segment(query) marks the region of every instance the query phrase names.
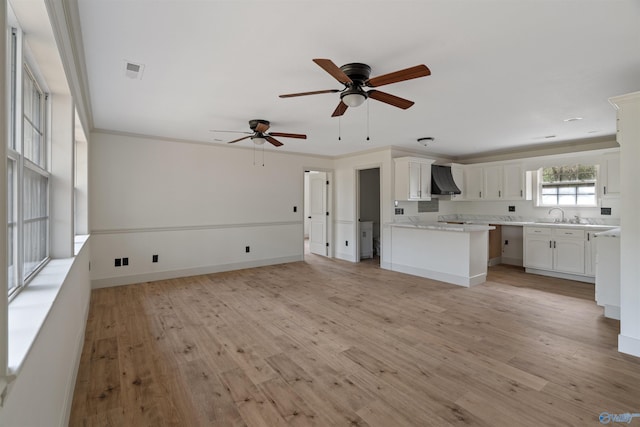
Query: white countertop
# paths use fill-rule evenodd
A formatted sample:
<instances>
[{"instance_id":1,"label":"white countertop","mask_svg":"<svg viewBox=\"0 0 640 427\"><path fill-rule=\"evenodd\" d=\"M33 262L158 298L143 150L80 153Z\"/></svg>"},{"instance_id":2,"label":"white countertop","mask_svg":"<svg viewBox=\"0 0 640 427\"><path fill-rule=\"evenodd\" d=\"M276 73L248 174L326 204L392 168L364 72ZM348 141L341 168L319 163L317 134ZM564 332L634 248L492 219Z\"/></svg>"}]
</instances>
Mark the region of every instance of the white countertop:
<instances>
[{"instance_id":1,"label":"white countertop","mask_svg":"<svg viewBox=\"0 0 640 427\"><path fill-rule=\"evenodd\" d=\"M472 232L487 231L495 229L493 226L476 224L454 224L434 222L428 223L417 223L403 222L401 223L389 223L388 225L395 227L418 229L434 230L441 231L466 232Z\"/></svg>"},{"instance_id":2,"label":"white countertop","mask_svg":"<svg viewBox=\"0 0 640 427\"><path fill-rule=\"evenodd\" d=\"M525 226L545 227L550 228L575 228L589 230L600 230L604 231L616 228L616 226L610 225L588 224L561 223L545 222L534 222L532 223L525 224Z\"/></svg>"},{"instance_id":3,"label":"white countertop","mask_svg":"<svg viewBox=\"0 0 640 427\"><path fill-rule=\"evenodd\" d=\"M594 234L595 237L611 237L616 238L620 237L620 231L621 231L620 227L617 227L606 231L600 232Z\"/></svg>"}]
</instances>

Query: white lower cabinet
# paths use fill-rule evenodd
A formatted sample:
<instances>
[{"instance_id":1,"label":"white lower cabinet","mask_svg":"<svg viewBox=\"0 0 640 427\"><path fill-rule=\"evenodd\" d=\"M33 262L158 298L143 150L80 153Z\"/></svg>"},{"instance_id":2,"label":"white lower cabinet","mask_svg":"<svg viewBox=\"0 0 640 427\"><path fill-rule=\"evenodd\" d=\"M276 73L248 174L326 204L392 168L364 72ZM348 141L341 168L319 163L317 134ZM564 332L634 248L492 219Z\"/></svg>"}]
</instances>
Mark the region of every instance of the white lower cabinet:
<instances>
[{"instance_id":1,"label":"white lower cabinet","mask_svg":"<svg viewBox=\"0 0 640 427\"><path fill-rule=\"evenodd\" d=\"M554 270L560 272L576 274L585 274L585 254L584 231L578 231L582 236L574 238L559 237L555 237L553 242L554 248L553 259L554 257Z\"/></svg>"},{"instance_id":2,"label":"white lower cabinet","mask_svg":"<svg viewBox=\"0 0 640 427\"><path fill-rule=\"evenodd\" d=\"M586 275L585 266L585 231L579 229L561 228L533 227L525 226L524 265L527 269L532 269L579 275Z\"/></svg>"}]
</instances>

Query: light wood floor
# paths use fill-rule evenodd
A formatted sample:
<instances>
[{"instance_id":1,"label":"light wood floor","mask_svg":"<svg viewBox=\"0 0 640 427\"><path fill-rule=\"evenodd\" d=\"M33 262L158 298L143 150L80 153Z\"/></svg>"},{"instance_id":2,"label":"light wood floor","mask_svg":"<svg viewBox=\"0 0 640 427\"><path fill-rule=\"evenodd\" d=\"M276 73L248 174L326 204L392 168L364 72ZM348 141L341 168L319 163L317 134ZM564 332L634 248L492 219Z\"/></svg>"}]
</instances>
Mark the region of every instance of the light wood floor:
<instances>
[{"instance_id":1,"label":"light wood floor","mask_svg":"<svg viewBox=\"0 0 640 427\"><path fill-rule=\"evenodd\" d=\"M310 256L304 262L98 290L92 292L90 312L71 416L71 426L385 426L436 426L459 425L498 426L596 426L599 413L640 412L640 360L615 351L619 323L605 318L595 304L593 285L524 274L521 269L503 266L491 267L488 283L469 289L383 270L372 262L356 264Z\"/></svg>"}]
</instances>

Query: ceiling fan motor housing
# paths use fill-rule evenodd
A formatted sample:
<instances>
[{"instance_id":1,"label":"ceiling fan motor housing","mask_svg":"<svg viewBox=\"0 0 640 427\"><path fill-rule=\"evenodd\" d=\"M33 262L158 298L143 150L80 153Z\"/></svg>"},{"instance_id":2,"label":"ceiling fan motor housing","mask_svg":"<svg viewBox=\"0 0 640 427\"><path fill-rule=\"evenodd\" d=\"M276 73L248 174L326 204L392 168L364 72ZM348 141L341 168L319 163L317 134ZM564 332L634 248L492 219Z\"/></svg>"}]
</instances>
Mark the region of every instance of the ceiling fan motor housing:
<instances>
[{"instance_id":1,"label":"ceiling fan motor housing","mask_svg":"<svg viewBox=\"0 0 640 427\"><path fill-rule=\"evenodd\" d=\"M266 120L260 119L255 119L253 120L249 120L249 125L251 130L255 131L258 124L263 124L267 126L271 125L270 124L270 122Z\"/></svg>"},{"instance_id":2,"label":"ceiling fan motor housing","mask_svg":"<svg viewBox=\"0 0 640 427\"><path fill-rule=\"evenodd\" d=\"M364 85L364 82L368 80L370 76L371 68L367 64L359 63L348 63L339 68L358 86Z\"/></svg>"}]
</instances>

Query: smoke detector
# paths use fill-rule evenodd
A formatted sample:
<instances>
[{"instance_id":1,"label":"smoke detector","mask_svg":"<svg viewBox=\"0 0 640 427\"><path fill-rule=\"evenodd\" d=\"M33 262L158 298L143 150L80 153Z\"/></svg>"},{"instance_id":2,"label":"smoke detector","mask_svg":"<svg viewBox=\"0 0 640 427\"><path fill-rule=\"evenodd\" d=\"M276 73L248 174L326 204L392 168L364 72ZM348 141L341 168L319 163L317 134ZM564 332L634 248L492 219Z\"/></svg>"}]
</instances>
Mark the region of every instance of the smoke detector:
<instances>
[{"instance_id":1,"label":"smoke detector","mask_svg":"<svg viewBox=\"0 0 640 427\"><path fill-rule=\"evenodd\" d=\"M417 139L417 142L425 147L426 147L433 142L434 142L435 138L433 137L423 137Z\"/></svg>"}]
</instances>

